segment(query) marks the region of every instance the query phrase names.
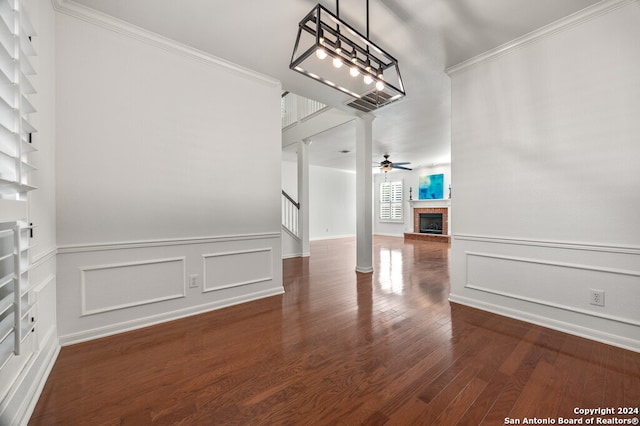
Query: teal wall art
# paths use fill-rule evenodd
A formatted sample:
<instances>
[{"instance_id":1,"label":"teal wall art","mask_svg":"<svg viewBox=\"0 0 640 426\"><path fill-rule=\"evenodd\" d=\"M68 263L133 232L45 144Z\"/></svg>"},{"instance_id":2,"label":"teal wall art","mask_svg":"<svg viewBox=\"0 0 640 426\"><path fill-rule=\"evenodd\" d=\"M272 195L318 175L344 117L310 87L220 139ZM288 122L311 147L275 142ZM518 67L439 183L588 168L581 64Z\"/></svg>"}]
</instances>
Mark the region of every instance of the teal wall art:
<instances>
[{"instance_id":1,"label":"teal wall art","mask_svg":"<svg viewBox=\"0 0 640 426\"><path fill-rule=\"evenodd\" d=\"M444 193L444 174L433 174L435 175L419 176L419 200L428 199L443 199Z\"/></svg>"}]
</instances>

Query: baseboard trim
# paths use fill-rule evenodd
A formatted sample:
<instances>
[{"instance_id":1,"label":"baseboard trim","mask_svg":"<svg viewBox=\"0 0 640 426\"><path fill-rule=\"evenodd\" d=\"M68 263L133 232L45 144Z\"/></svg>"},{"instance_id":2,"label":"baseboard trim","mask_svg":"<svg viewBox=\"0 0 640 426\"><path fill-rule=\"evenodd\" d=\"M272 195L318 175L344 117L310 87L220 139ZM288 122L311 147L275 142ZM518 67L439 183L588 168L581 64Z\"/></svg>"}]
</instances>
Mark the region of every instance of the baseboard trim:
<instances>
[{"instance_id":1,"label":"baseboard trim","mask_svg":"<svg viewBox=\"0 0 640 426\"><path fill-rule=\"evenodd\" d=\"M0 424L23 425L27 425L38 401L43 389L57 359L61 348L57 336L57 331L56 327L52 327L43 340L44 351L34 353L30 361L25 367L13 387L11 392L5 397L0 407ZM21 386L25 386L26 390L19 401L13 401L14 397L16 400ZM4 416L14 403L16 407L10 410L14 413L10 420ZM29 376L37 378L29 384L24 381ZM37 371L30 371L35 368Z\"/></svg>"},{"instance_id":2,"label":"baseboard trim","mask_svg":"<svg viewBox=\"0 0 640 426\"><path fill-rule=\"evenodd\" d=\"M301 253L293 253L291 254L284 254L282 255L282 259L286 259L299 257L303 257L303 254Z\"/></svg>"},{"instance_id":3,"label":"baseboard trim","mask_svg":"<svg viewBox=\"0 0 640 426\"><path fill-rule=\"evenodd\" d=\"M598 331L573 324L517 310L451 293L449 297L449 302L463 305L530 323L569 334L585 338L629 350L636 352L640 352L640 341L635 340Z\"/></svg>"},{"instance_id":4,"label":"baseboard trim","mask_svg":"<svg viewBox=\"0 0 640 426\"><path fill-rule=\"evenodd\" d=\"M535 304L549 307L565 311L569 311L583 315L586 315L607 320L635 326L640 326L640 321L617 316L609 315L578 308L572 306L554 303L539 299L532 298L511 293L490 289L469 284L464 286L466 288L512 299L523 301L531 304Z\"/></svg>"},{"instance_id":5,"label":"baseboard trim","mask_svg":"<svg viewBox=\"0 0 640 426\"><path fill-rule=\"evenodd\" d=\"M321 237L310 238L310 241L316 241L329 240L336 239L349 238L356 237L356 235L354 234L346 234L344 235L335 235L331 236Z\"/></svg>"},{"instance_id":6,"label":"baseboard trim","mask_svg":"<svg viewBox=\"0 0 640 426\"><path fill-rule=\"evenodd\" d=\"M130 331L187 317L212 311L281 294L284 294L284 289L281 285L280 287L269 289L211 303L195 306L171 312L137 319L126 322L115 324L75 333L59 336L60 346L67 346L117 334Z\"/></svg>"},{"instance_id":7,"label":"baseboard trim","mask_svg":"<svg viewBox=\"0 0 640 426\"><path fill-rule=\"evenodd\" d=\"M57 338L57 331L55 327L51 330L50 335L54 341L49 352L46 356L47 361L43 366L39 375L40 379L35 386L25 410L24 415L19 424L26 426L34 410L50 374L60 353L61 347Z\"/></svg>"}]
</instances>

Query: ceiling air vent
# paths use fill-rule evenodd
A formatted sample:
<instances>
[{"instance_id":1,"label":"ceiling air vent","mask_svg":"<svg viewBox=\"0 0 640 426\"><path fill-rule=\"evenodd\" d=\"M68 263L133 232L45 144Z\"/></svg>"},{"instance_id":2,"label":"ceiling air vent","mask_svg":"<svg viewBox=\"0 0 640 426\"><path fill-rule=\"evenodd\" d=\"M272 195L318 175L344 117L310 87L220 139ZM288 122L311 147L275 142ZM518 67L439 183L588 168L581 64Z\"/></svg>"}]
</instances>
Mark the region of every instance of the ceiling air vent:
<instances>
[{"instance_id":1,"label":"ceiling air vent","mask_svg":"<svg viewBox=\"0 0 640 426\"><path fill-rule=\"evenodd\" d=\"M400 96L392 96L384 91L372 90L361 97L346 103L346 105L364 112L370 112L386 105L400 99Z\"/></svg>"}]
</instances>

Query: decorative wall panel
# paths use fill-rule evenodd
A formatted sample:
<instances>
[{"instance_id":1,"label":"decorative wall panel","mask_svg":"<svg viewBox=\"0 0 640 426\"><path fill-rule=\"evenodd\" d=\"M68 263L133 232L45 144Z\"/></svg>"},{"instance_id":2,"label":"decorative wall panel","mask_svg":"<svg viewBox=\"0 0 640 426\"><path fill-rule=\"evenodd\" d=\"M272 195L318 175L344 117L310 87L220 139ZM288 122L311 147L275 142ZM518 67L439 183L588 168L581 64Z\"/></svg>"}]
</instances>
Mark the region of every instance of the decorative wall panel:
<instances>
[{"instance_id":1,"label":"decorative wall panel","mask_svg":"<svg viewBox=\"0 0 640 426\"><path fill-rule=\"evenodd\" d=\"M163 259L108 265L86 267L82 269L81 288L82 315L88 315L178 298L185 297L185 258L179 258Z\"/></svg>"},{"instance_id":2,"label":"decorative wall panel","mask_svg":"<svg viewBox=\"0 0 640 426\"><path fill-rule=\"evenodd\" d=\"M271 248L256 249L237 251L208 254L203 255L204 261L204 287L203 291L207 292L273 280L272 261L273 254Z\"/></svg>"}]
</instances>

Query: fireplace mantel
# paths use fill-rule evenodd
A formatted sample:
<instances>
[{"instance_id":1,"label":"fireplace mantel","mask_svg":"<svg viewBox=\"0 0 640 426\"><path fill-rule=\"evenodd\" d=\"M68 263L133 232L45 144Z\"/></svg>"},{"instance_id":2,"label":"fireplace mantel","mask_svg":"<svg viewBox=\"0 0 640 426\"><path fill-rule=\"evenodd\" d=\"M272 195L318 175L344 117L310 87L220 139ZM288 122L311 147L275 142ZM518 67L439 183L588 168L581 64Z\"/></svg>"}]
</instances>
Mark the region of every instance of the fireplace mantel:
<instances>
[{"instance_id":1,"label":"fireplace mantel","mask_svg":"<svg viewBox=\"0 0 640 426\"><path fill-rule=\"evenodd\" d=\"M417 200L409 200L409 204L410 204L412 208L427 207L450 207L451 203L451 199L427 199Z\"/></svg>"}]
</instances>

